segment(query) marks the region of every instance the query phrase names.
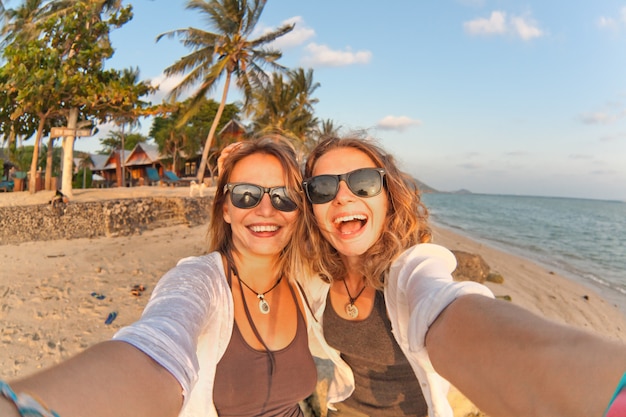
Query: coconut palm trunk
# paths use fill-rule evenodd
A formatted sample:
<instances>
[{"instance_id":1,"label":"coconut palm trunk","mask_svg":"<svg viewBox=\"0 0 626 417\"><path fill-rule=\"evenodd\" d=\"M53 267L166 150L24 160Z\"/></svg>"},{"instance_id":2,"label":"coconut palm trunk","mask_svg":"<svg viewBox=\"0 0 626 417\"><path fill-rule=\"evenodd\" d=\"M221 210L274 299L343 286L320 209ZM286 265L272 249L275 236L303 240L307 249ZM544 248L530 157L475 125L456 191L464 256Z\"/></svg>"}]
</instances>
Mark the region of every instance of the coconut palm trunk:
<instances>
[{"instance_id":1,"label":"coconut palm trunk","mask_svg":"<svg viewBox=\"0 0 626 417\"><path fill-rule=\"evenodd\" d=\"M208 160L208 157L218 125L225 107L231 79L231 72L228 72L226 76L224 88L219 106L215 117L213 121L203 149L201 162L198 168L197 178L200 185L203 182Z\"/></svg>"}]
</instances>

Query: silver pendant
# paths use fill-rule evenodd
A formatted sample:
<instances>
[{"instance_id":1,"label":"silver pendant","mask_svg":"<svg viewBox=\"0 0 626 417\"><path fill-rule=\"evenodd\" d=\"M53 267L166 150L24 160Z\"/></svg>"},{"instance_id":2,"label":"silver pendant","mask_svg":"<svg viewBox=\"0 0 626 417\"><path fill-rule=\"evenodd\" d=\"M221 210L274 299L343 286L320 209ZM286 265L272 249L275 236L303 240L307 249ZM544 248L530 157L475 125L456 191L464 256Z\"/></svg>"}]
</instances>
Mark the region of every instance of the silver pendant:
<instances>
[{"instance_id":1,"label":"silver pendant","mask_svg":"<svg viewBox=\"0 0 626 417\"><path fill-rule=\"evenodd\" d=\"M346 314L351 318L353 318L353 319L358 317L359 311L355 304L349 303L347 303L345 307Z\"/></svg>"},{"instance_id":2,"label":"silver pendant","mask_svg":"<svg viewBox=\"0 0 626 417\"><path fill-rule=\"evenodd\" d=\"M270 306L269 304L264 298L260 297L259 298L259 309L262 314L269 314L270 310Z\"/></svg>"}]
</instances>

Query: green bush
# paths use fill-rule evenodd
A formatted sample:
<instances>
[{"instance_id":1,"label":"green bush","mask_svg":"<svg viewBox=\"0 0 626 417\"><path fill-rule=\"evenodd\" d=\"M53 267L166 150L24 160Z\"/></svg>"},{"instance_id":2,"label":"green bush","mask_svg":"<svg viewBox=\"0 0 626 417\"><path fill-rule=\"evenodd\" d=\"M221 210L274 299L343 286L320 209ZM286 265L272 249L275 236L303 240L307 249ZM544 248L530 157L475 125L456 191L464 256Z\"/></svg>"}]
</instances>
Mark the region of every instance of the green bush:
<instances>
[{"instance_id":1,"label":"green bush","mask_svg":"<svg viewBox=\"0 0 626 417\"><path fill-rule=\"evenodd\" d=\"M88 167L86 168L81 168L78 172L74 177L72 184L72 189L83 189L83 178L85 181L85 188L91 188L92 182L92 170Z\"/></svg>"}]
</instances>

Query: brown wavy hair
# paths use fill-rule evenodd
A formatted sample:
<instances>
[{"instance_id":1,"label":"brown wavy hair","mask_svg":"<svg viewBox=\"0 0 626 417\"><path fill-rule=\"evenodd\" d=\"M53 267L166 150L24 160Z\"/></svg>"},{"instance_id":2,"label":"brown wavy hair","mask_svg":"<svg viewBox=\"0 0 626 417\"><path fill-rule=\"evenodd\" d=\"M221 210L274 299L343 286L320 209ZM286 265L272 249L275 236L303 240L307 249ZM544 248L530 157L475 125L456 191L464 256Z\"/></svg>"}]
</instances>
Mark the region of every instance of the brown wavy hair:
<instances>
[{"instance_id":1,"label":"brown wavy hair","mask_svg":"<svg viewBox=\"0 0 626 417\"><path fill-rule=\"evenodd\" d=\"M298 213L302 213L305 207L304 194L301 190L302 176L295 149L287 139L276 135L272 135L253 139L243 142L242 145L230 152L223 162L215 194L207 236L209 251L218 251L228 257L236 250L233 242L231 226L223 219L223 207L227 198L227 193L224 189L230 178L233 170L237 163L246 157L255 154L264 154L276 157L280 163L285 174L285 184L288 195L296 204ZM297 224L293 235L279 257L277 268L284 276L291 278L302 272L303 263L301 252L302 248L295 242L300 242L304 239L306 228L302 216L298 215L296 219Z\"/></svg>"},{"instance_id":2,"label":"brown wavy hair","mask_svg":"<svg viewBox=\"0 0 626 417\"><path fill-rule=\"evenodd\" d=\"M432 237L428 222L428 210L421 200L420 193L415 179L399 169L393 156L386 152L372 140L354 136L326 138L317 144L306 161L304 177L311 178L317 160L329 151L340 148L353 148L366 154L378 168L385 168L384 186L389 203L383 230L378 240L361 256L360 271L365 278L367 284L376 288L383 288L384 278L393 260L405 250L415 244L430 242ZM312 204L308 203L304 212L307 229L307 238L306 247L310 254L311 269L328 282L334 279L344 279L347 275L347 271L339 253L323 236L313 213Z\"/></svg>"}]
</instances>

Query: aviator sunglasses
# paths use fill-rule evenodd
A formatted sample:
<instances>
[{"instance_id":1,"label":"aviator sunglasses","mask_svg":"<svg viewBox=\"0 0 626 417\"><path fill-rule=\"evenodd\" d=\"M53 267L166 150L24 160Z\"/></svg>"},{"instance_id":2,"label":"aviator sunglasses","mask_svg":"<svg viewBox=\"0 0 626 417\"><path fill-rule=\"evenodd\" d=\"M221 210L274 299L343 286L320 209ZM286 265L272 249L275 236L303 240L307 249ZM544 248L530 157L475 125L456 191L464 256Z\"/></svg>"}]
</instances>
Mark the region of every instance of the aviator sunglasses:
<instances>
[{"instance_id":1,"label":"aviator sunglasses","mask_svg":"<svg viewBox=\"0 0 626 417\"><path fill-rule=\"evenodd\" d=\"M379 194L382 189L385 170L381 168L363 168L339 175L320 175L312 177L304 181L303 184L308 200L313 204L324 204L333 200L338 193L340 181L344 181L352 193L359 197L373 197Z\"/></svg>"},{"instance_id":2,"label":"aviator sunglasses","mask_svg":"<svg viewBox=\"0 0 626 417\"><path fill-rule=\"evenodd\" d=\"M224 186L223 193L229 191L232 204L236 207L242 209L250 209L259 205L263 197L266 193L269 195L272 206L279 211L288 212L294 211L297 207L296 203L287 196L287 191L284 186L276 187L262 187L258 185L247 183L228 183Z\"/></svg>"}]
</instances>

